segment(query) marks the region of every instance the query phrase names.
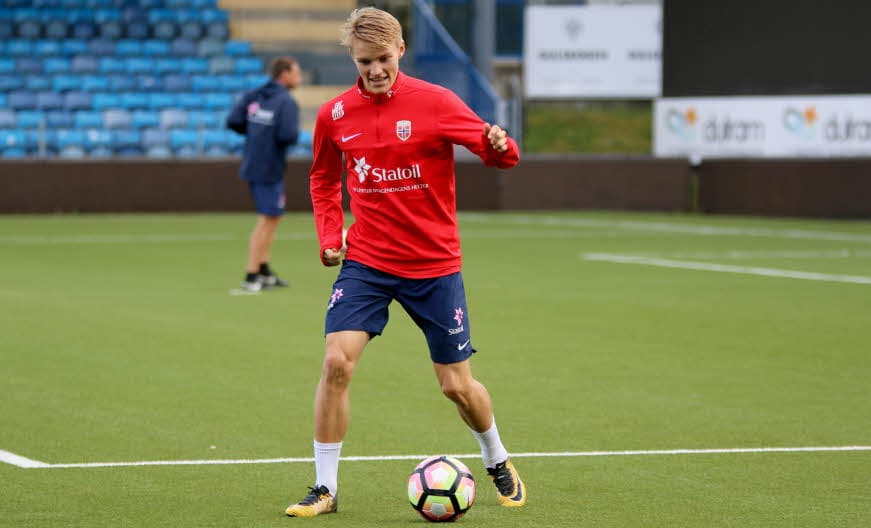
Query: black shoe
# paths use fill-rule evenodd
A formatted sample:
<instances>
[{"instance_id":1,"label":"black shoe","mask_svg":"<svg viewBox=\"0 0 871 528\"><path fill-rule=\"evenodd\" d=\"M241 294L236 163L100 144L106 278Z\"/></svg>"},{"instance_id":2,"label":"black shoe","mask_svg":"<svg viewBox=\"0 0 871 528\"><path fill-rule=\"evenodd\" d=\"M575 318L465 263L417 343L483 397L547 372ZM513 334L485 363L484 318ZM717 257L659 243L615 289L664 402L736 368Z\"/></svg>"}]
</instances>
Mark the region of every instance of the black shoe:
<instances>
[{"instance_id":1,"label":"black shoe","mask_svg":"<svg viewBox=\"0 0 871 528\"><path fill-rule=\"evenodd\" d=\"M288 282L273 274L269 275L258 275L258 280L262 285L264 289L276 287L288 287Z\"/></svg>"},{"instance_id":2,"label":"black shoe","mask_svg":"<svg viewBox=\"0 0 871 528\"><path fill-rule=\"evenodd\" d=\"M519 507L524 505L527 499L525 486L510 459L498 464L493 468L486 468L488 474L494 482L498 492L498 498L500 505L508 507Z\"/></svg>"}]
</instances>

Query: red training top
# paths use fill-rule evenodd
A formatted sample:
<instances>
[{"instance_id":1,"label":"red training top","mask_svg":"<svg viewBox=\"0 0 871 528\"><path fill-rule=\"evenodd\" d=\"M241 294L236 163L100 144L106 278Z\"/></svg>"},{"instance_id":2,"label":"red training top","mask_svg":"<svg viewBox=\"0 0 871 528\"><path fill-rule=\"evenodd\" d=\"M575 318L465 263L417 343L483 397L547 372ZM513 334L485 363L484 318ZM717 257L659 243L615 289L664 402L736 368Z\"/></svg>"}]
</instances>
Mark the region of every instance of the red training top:
<instances>
[{"instance_id":1,"label":"red training top","mask_svg":"<svg viewBox=\"0 0 871 528\"><path fill-rule=\"evenodd\" d=\"M496 152L483 132L484 122L450 90L400 73L387 94L372 94L364 90L361 79L351 88L323 105L318 112L313 139L314 158L310 174L310 190L322 261L325 248L341 248L344 217L341 201L342 155L348 172L347 185L354 222L347 235L347 258L388 273L407 278L429 278L443 276L461 270L461 254L456 212L456 195L453 144L462 145L481 158L487 166L510 168L519 162L519 149L514 140L509 137L507 152Z\"/></svg>"}]
</instances>

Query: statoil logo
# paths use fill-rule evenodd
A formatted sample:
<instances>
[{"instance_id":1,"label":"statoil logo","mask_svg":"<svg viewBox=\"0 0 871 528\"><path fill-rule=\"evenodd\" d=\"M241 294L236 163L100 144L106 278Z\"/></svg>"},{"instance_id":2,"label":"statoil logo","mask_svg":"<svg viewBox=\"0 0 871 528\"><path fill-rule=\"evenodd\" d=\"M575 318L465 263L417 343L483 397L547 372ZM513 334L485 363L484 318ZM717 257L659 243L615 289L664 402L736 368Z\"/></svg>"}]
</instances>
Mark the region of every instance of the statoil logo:
<instances>
[{"instance_id":1,"label":"statoil logo","mask_svg":"<svg viewBox=\"0 0 871 528\"><path fill-rule=\"evenodd\" d=\"M371 165L367 162L365 157L353 158L355 166L354 171L356 172L359 182L363 183L368 180L373 183L388 182L422 178L420 163L414 163L409 166L403 167L399 167L385 168Z\"/></svg>"}]
</instances>

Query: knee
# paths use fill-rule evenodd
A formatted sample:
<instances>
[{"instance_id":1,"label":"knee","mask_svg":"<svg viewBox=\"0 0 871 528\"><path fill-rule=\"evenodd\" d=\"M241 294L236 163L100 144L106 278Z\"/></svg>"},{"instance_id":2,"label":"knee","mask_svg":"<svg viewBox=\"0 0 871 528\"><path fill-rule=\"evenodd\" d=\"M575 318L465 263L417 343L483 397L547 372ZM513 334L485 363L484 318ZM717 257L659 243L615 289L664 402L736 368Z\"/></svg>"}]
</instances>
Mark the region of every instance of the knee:
<instances>
[{"instance_id":1,"label":"knee","mask_svg":"<svg viewBox=\"0 0 871 528\"><path fill-rule=\"evenodd\" d=\"M462 383L458 380L452 379L442 380L440 386L442 393L449 399L455 403L462 405L466 404L469 399L470 387Z\"/></svg>"},{"instance_id":2,"label":"knee","mask_svg":"<svg viewBox=\"0 0 871 528\"><path fill-rule=\"evenodd\" d=\"M327 350L324 361L322 375L322 379L327 386L335 390L343 390L347 388L350 383L353 374L354 366L352 361L350 361L340 348L336 348Z\"/></svg>"}]
</instances>

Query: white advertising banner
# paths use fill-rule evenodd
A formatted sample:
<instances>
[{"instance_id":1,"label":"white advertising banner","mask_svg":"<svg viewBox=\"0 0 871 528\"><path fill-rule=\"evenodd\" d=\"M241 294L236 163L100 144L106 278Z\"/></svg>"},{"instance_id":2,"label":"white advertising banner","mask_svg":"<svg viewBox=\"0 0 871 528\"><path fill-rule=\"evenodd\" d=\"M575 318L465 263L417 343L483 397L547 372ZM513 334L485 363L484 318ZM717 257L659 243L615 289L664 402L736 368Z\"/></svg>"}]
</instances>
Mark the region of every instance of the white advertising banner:
<instances>
[{"instance_id":1,"label":"white advertising banner","mask_svg":"<svg viewBox=\"0 0 871 528\"><path fill-rule=\"evenodd\" d=\"M739 157L842 157L871 156L871 95L839 96L778 96L687 98L663 98L654 102L654 155L662 157L691 156L720 158Z\"/></svg>"},{"instance_id":2,"label":"white advertising banner","mask_svg":"<svg viewBox=\"0 0 871 528\"><path fill-rule=\"evenodd\" d=\"M656 98L661 92L661 7L656 5L604 6L536 6L526 6L525 13L524 61L524 81L527 98Z\"/></svg>"}]
</instances>

